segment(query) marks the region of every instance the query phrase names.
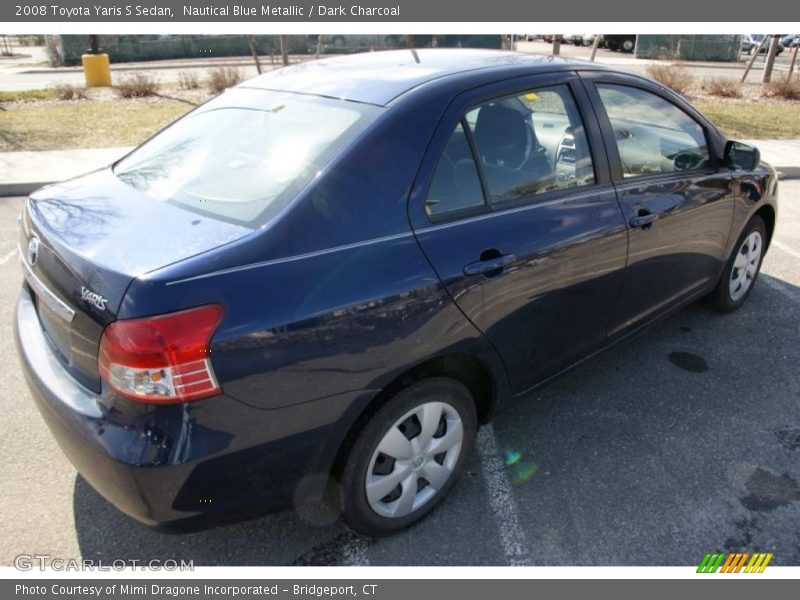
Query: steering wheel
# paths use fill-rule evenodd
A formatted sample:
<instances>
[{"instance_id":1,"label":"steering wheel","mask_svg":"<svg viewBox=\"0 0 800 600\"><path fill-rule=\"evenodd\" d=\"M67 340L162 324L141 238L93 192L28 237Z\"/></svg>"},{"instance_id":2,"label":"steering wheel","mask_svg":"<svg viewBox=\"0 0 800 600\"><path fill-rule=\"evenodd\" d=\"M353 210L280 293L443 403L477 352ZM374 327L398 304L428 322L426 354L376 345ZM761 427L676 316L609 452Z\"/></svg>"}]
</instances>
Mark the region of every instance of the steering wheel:
<instances>
[{"instance_id":1,"label":"steering wheel","mask_svg":"<svg viewBox=\"0 0 800 600\"><path fill-rule=\"evenodd\" d=\"M530 119L526 117L526 122L529 126L525 128L526 137L524 151L521 159L518 164L511 164L501 159L492 163L497 166L502 166L514 171L520 171L528 161L534 149L534 139L531 129L532 125ZM511 143L495 147L494 152L495 156L510 156L518 154L519 150L519 145L515 143ZM484 156L483 161L489 163Z\"/></svg>"},{"instance_id":2,"label":"steering wheel","mask_svg":"<svg viewBox=\"0 0 800 600\"><path fill-rule=\"evenodd\" d=\"M692 152L684 151L676 154L673 158L674 166L676 170L681 171L696 169L700 164L702 160L702 156Z\"/></svg>"}]
</instances>

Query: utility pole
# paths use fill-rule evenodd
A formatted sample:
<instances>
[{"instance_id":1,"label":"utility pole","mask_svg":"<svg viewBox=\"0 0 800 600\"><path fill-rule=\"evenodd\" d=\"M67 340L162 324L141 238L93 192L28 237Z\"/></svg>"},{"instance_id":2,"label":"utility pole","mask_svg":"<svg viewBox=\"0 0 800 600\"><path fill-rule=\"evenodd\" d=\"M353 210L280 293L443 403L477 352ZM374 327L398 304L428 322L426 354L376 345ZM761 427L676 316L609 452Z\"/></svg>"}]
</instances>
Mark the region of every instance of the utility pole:
<instances>
[{"instance_id":1,"label":"utility pole","mask_svg":"<svg viewBox=\"0 0 800 600\"><path fill-rule=\"evenodd\" d=\"M765 63L762 78L762 83L769 83L771 80L772 73L776 56L777 56L777 49L780 42L780 35L773 35L771 41L767 57Z\"/></svg>"}]
</instances>

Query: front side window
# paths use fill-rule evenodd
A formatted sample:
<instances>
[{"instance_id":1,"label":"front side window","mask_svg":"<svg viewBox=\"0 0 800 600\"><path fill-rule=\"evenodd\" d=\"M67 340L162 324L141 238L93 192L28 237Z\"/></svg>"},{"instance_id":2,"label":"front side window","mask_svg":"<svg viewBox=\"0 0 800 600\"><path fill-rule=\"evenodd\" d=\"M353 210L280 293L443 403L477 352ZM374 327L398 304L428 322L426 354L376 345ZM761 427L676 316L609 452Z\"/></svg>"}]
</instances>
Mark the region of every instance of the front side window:
<instances>
[{"instance_id":1,"label":"front side window","mask_svg":"<svg viewBox=\"0 0 800 600\"><path fill-rule=\"evenodd\" d=\"M471 110L466 117L472 130L476 148L492 203L497 204L516 200L537 194L594 183L595 179L589 147L580 114L568 86L560 85L534 90L485 103Z\"/></svg>"},{"instance_id":2,"label":"front side window","mask_svg":"<svg viewBox=\"0 0 800 600\"><path fill-rule=\"evenodd\" d=\"M627 178L643 175L707 169L711 164L709 151L704 129L692 118L677 106L655 94L638 88L612 84L598 84L597 88L611 123L617 148L619 152L623 176Z\"/></svg>"},{"instance_id":3,"label":"front side window","mask_svg":"<svg viewBox=\"0 0 800 600\"><path fill-rule=\"evenodd\" d=\"M118 178L158 200L170 202L216 218L255 227L265 222L290 200L347 144L375 118L380 109L372 106L307 95L258 91L258 102L235 102L236 96L232 93L232 104L190 114L150 140L115 165L114 172Z\"/></svg>"}]
</instances>

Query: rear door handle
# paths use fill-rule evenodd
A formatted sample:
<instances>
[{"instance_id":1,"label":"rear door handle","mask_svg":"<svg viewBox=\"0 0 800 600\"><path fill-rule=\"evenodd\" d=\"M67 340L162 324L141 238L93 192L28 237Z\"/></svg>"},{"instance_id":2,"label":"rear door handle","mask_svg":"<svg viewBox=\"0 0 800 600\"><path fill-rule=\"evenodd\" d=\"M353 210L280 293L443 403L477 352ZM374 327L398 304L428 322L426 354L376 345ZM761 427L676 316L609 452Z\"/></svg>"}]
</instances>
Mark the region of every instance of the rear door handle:
<instances>
[{"instance_id":1,"label":"rear door handle","mask_svg":"<svg viewBox=\"0 0 800 600\"><path fill-rule=\"evenodd\" d=\"M654 222L659 218L659 213L648 213L644 214L641 214L630 219L630 227L641 228L646 228Z\"/></svg>"},{"instance_id":2,"label":"rear door handle","mask_svg":"<svg viewBox=\"0 0 800 600\"><path fill-rule=\"evenodd\" d=\"M464 275L471 276L490 273L493 271L500 271L505 267L513 263L516 259L513 254L505 254L485 260L482 260L468 264L463 269Z\"/></svg>"}]
</instances>

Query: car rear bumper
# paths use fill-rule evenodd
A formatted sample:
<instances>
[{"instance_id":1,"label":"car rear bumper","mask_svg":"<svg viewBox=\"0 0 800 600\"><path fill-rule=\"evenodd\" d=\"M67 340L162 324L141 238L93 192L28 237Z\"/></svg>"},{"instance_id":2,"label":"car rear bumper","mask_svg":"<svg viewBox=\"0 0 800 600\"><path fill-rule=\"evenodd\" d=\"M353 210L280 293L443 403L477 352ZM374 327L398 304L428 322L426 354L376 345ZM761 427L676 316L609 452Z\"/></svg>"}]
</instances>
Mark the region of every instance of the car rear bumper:
<instances>
[{"instance_id":1,"label":"car rear bumper","mask_svg":"<svg viewBox=\"0 0 800 600\"><path fill-rule=\"evenodd\" d=\"M225 395L195 402L166 406L145 405L95 394L79 384L67 373L51 349L38 320L36 310L26 287L19 296L14 323L15 339L28 385L38 408L65 455L90 485L121 511L146 524L157 525L242 506L271 510L287 507L302 498L318 496L323 489L334 455L351 419L350 415L360 402L358 396L346 395L270 411L258 410Z\"/></svg>"}]
</instances>

